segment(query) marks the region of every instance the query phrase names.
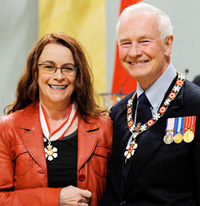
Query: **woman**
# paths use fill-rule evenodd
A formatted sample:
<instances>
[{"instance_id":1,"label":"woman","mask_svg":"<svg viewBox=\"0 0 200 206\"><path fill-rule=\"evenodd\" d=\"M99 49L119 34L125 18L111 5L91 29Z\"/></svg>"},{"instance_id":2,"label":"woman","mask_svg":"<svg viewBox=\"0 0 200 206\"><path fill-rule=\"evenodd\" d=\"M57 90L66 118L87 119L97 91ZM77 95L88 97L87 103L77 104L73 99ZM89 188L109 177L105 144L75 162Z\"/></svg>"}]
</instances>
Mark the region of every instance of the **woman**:
<instances>
[{"instance_id":1,"label":"woman","mask_svg":"<svg viewBox=\"0 0 200 206\"><path fill-rule=\"evenodd\" d=\"M0 119L0 206L19 205L35 205L47 206L66 205L84 205L97 206L106 184L107 169L107 165L111 150L112 138L112 125L110 120L100 108L95 104L90 69L85 56L81 47L74 39L63 33L50 33L41 38L31 52L27 60L27 67L18 84L16 101L5 108L6 115Z\"/></svg>"}]
</instances>

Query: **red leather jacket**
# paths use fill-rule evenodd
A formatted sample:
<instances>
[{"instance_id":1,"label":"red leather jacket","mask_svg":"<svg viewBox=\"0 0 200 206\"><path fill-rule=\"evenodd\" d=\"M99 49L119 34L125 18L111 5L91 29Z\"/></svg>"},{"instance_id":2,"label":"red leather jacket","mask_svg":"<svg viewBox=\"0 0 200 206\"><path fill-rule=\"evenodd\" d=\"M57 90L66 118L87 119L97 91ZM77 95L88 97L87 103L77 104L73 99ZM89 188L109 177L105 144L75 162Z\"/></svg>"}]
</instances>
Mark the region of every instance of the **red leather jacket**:
<instances>
[{"instance_id":1,"label":"red leather jacket","mask_svg":"<svg viewBox=\"0 0 200 206\"><path fill-rule=\"evenodd\" d=\"M5 116L1 117L0 122L0 205L3 206L41 206L57 206L60 190L62 188L49 188L47 178L47 169L42 134L39 117L39 108L38 104L31 104L24 109ZM110 118L101 118L96 119L92 118L90 120L91 124L87 124L79 117L78 134L78 149L77 172L77 185L79 188L86 189L92 192L92 198L89 206L97 206L100 199L106 186L107 166L111 151L112 141L112 126Z\"/></svg>"}]
</instances>

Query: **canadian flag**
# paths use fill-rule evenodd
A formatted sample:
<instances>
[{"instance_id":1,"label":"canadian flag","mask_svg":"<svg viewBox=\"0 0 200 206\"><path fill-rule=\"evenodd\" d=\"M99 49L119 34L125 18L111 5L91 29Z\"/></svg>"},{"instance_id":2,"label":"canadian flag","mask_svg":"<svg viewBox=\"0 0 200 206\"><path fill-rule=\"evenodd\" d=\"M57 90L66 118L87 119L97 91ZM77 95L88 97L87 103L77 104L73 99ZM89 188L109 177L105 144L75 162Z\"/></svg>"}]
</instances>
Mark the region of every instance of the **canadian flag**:
<instances>
[{"instance_id":1,"label":"canadian flag","mask_svg":"<svg viewBox=\"0 0 200 206\"><path fill-rule=\"evenodd\" d=\"M112 87L112 93L120 93L127 94L131 92L135 89L137 84L135 79L130 76L123 68L121 65L119 58L119 53L118 46L116 43L115 61L113 78ZM121 0L120 8L120 12L119 14L127 7L133 4L135 4L139 2L141 2L141 0Z\"/></svg>"}]
</instances>

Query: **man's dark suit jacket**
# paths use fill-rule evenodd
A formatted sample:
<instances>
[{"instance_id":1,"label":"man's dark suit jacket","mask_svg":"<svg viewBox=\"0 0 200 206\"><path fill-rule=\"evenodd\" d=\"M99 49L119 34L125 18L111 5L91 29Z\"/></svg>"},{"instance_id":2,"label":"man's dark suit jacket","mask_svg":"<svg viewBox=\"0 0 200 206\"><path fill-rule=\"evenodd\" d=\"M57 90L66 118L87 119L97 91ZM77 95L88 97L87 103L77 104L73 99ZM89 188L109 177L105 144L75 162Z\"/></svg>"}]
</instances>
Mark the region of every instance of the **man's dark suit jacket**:
<instances>
[{"instance_id":1,"label":"man's dark suit jacket","mask_svg":"<svg viewBox=\"0 0 200 206\"><path fill-rule=\"evenodd\" d=\"M127 124L127 102L134 93L129 94L111 109L111 117L113 121L114 128L113 129L113 148L110 165L110 175L109 175L107 188L100 204L102 206L161 206L167 206L171 205L176 206L185 206L200 205L200 88L187 80L175 99L171 103L165 114L150 128L138 136L138 140L143 139L138 143L138 147L132 159L128 175L125 183L123 185L122 174L125 160L124 153L128 140L131 136ZM196 128L194 140L189 143L182 142L178 144L174 142L168 145L164 143L163 138L165 136L166 122L168 118L177 117L185 117L187 116L196 116ZM174 79L164 98L169 94L175 82ZM133 105L136 105L136 101L134 101Z\"/></svg>"}]
</instances>

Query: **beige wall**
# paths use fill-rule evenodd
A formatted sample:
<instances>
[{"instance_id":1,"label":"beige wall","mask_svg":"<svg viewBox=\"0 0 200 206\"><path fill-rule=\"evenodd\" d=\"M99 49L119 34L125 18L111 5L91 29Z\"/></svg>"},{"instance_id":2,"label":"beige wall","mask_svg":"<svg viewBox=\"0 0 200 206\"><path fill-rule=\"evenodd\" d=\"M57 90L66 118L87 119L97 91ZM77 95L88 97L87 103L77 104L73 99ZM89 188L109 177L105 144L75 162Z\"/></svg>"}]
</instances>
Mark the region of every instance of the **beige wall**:
<instances>
[{"instance_id":1,"label":"beige wall","mask_svg":"<svg viewBox=\"0 0 200 206\"><path fill-rule=\"evenodd\" d=\"M168 14L172 22L174 31L174 40L172 54L172 62L177 70L185 74L185 70L189 68L189 73L185 76L192 81L196 75L200 74L200 61L199 63L200 56L199 52L200 44L200 15L200 0L190 0L192 1L184 0L166 0L168 1L160 0L144 0L144 2L151 4L156 6Z\"/></svg>"},{"instance_id":2,"label":"beige wall","mask_svg":"<svg viewBox=\"0 0 200 206\"><path fill-rule=\"evenodd\" d=\"M3 115L3 110L6 105L11 103L14 99L15 92L18 79L22 72L24 68L27 55L30 50L37 40L38 34L38 28L37 24L38 20L37 5L37 1L33 0L28 1L26 0L19 0L15 1L11 0L0 0L0 55L0 61L1 65L0 69L1 73L0 78L0 116Z\"/></svg>"}]
</instances>

